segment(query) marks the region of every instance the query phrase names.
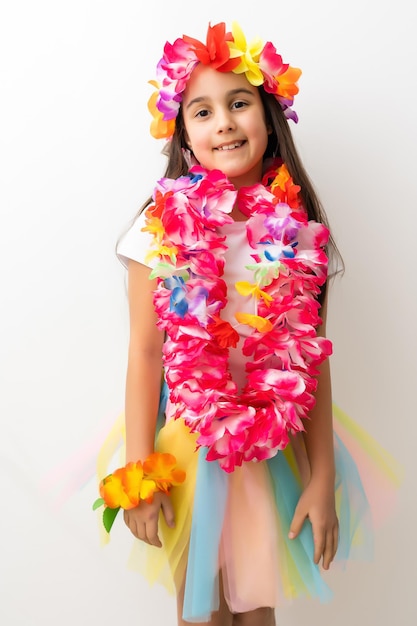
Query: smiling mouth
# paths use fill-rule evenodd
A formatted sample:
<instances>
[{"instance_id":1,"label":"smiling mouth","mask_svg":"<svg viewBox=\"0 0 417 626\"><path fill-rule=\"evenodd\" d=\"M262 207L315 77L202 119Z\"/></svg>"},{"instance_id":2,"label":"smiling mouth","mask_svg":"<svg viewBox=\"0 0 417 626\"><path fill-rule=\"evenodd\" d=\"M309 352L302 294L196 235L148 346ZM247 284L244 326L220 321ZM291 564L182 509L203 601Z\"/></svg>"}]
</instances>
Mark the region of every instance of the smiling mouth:
<instances>
[{"instance_id":1,"label":"smiling mouth","mask_svg":"<svg viewBox=\"0 0 417 626\"><path fill-rule=\"evenodd\" d=\"M222 145L216 148L215 149L215 150L220 151L230 151L241 147L245 142L244 140L240 141L237 141L233 143L227 144Z\"/></svg>"}]
</instances>

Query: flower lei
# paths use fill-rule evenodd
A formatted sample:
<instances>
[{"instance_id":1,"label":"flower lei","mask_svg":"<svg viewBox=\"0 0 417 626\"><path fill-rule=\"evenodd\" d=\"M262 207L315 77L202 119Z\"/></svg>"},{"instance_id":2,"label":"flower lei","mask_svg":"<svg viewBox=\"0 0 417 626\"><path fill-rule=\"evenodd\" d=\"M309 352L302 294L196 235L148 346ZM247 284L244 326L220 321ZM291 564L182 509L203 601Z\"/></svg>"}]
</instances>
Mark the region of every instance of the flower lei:
<instances>
[{"instance_id":1,"label":"flower lei","mask_svg":"<svg viewBox=\"0 0 417 626\"><path fill-rule=\"evenodd\" d=\"M298 91L297 81L301 74L301 70L283 63L282 59L271 42L264 43L258 37L248 44L242 30L237 22L232 23L232 32L226 32L226 23L222 22L208 27L206 44L185 35L175 40L173 44L167 42L164 47L164 54L157 66L157 81L149 81L156 89L148 101L148 108L153 117L151 125L151 134L156 138L168 138L173 135L175 128L175 121L182 99L182 94L195 67L200 63L209 66L221 72L245 73L247 80L254 86L263 85L265 91L274 94L287 118L298 121L297 114L290 108Z\"/></svg>"},{"instance_id":2,"label":"flower lei","mask_svg":"<svg viewBox=\"0 0 417 626\"><path fill-rule=\"evenodd\" d=\"M99 487L100 497L93 503L93 511L104 505L103 515L102 519L105 530L109 533L116 517L120 509L129 510L138 506L141 500L151 503L155 492L160 491L168 494L171 486L181 484L185 479L185 471L176 468L176 460L173 455L165 453L153 453L142 463L141 461L128 463L125 467L119 468L104 478L100 483Z\"/></svg>"},{"instance_id":3,"label":"flower lei","mask_svg":"<svg viewBox=\"0 0 417 626\"><path fill-rule=\"evenodd\" d=\"M208 171L200 166L193 167L188 175L175 180L164 178L158 182L154 195L154 203L147 210L145 230L153 234L153 244L147 259L157 257L159 261L150 276L159 280L154 295L154 303L158 318L158 327L168 335L163 350L165 375L174 409L174 418L182 418L192 431L200 433L196 444L207 447L207 461L217 460L225 471L230 472L244 461L269 459L288 444L289 434L304 430L303 422L314 405L318 366L332 351L330 340L317 336L316 329L320 322L318 296L327 276L327 257L324 250L329 234L325 226L307 218L299 196L300 187L294 184L284 163L278 169L266 171L263 182L237 191L219 170ZM256 314L236 313L237 322L251 327L251 334L245 338L242 351L250 359L246 365L246 384L240 394L228 368L229 349L236 346L239 336L236 330L220 316L227 302L227 287L222 277L224 269L225 238L218 228L233 221L229 214L236 203L248 217L246 224L248 241L253 250L254 263L246 267L253 272L253 283L243 281L235 284L239 294L252 296L256 302Z\"/></svg>"}]
</instances>

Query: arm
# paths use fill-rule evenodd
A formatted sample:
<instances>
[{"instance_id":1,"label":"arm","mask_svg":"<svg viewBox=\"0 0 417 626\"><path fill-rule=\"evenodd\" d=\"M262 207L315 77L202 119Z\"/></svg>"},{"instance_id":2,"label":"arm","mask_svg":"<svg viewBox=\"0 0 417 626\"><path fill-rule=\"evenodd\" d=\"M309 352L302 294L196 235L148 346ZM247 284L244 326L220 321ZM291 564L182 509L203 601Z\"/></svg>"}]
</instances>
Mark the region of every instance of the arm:
<instances>
[{"instance_id":1,"label":"arm","mask_svg":"<svg viewBox=\"0 0 417 626\"><path fill-rule=\"evenodd\" d=\"M143 460L154 451L154 441L161 383L163 334L156 326L157 318L154 310L152 294L156 286L156 280L149 280L150 269L130 259L128 267L128 288L130 331L125 399L126 439L126 462L132 461Z\"/></svg>"},{"instance_id":2,"label":"arm","mask_svg":"<svg viewBox=\"0 0 417 626\"><path fill-rule=\"evenodd\" d=\"M125 401L126 439L126 462L143 460L154 451L154 442L161 385L163 334L156 326L157 319L153 304L153 292L156 287L156 281L149 280L150 269L130 259L128 267L128 288L130 331ZM158 534L158 520L161 507L168 526L174 526L174 516L171 502L168 496L160 492L155 494L152 503L141 501L138 507L124 512L124 520L135 537L158 547L162 546Z\"/></svg>"},{"instance_id":3,"label":"arm","mask_svg":"<svg viewBox=\"0 0 417 626\"><path fill-rule=\"evenodd\" d=\"M335 510L335 470L333 436L331 384L329 358L320 365L315 407L311 412L304 436L304 440L311 471L310 479L303 492L296 508L290 529L290 538L294 538L299 534L306 518L310 519L312 525L314 542L314 562L318 563L322 557L324 569L328 569L336 553L338 541L338 522ZM317 332L321 336L325 336L326 328L327 301L325 301L321 310L322 324Z\"/></svg>"}]
</instances>

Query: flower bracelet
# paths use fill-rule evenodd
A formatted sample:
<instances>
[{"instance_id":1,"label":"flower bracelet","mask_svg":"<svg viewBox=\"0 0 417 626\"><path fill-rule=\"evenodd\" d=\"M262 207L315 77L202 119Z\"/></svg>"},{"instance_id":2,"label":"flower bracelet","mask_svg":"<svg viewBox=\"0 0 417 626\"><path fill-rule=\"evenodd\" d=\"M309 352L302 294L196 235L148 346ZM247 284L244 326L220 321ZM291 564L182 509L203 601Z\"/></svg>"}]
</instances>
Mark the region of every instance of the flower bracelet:
<instances>
[{"instance_id":1,"label":"flower bracelet","mask_svg":"<svg viewBox=\"0 0 417 626\"><path fill-rule=\"evenodd\" d=\"M155 452L148 456L144 462L130 462L125 466L116 470L101 481L99 487L100 497L93 503L93 510L97 510L100 506L104 506L103 523L105 530L109 533L116 517L120 509L128 510L137 507L142 499L151 504L155 492L161 491L168 494L171 486L176 486L184 482L186 473L176 467L176 459L172 454Z\"/></svg>"}]
</instances>

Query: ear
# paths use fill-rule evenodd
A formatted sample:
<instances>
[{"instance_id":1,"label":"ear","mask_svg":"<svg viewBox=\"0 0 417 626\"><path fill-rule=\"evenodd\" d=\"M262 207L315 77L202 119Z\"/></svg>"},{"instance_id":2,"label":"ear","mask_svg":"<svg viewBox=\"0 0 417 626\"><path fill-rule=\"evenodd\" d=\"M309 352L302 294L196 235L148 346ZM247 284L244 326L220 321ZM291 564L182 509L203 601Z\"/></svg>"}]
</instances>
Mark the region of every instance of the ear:
<instances>
[{"instance_id":1,"label":"ear","mask_svg":"<svg viewBox=\"0 0 417 626\"><path fill-rule=\"evenodd\" d=\"M271 125L269 123L266 128L267 128L267 134L270 135L273 133L273 129Z\"/></svg>"}]
</instances>

